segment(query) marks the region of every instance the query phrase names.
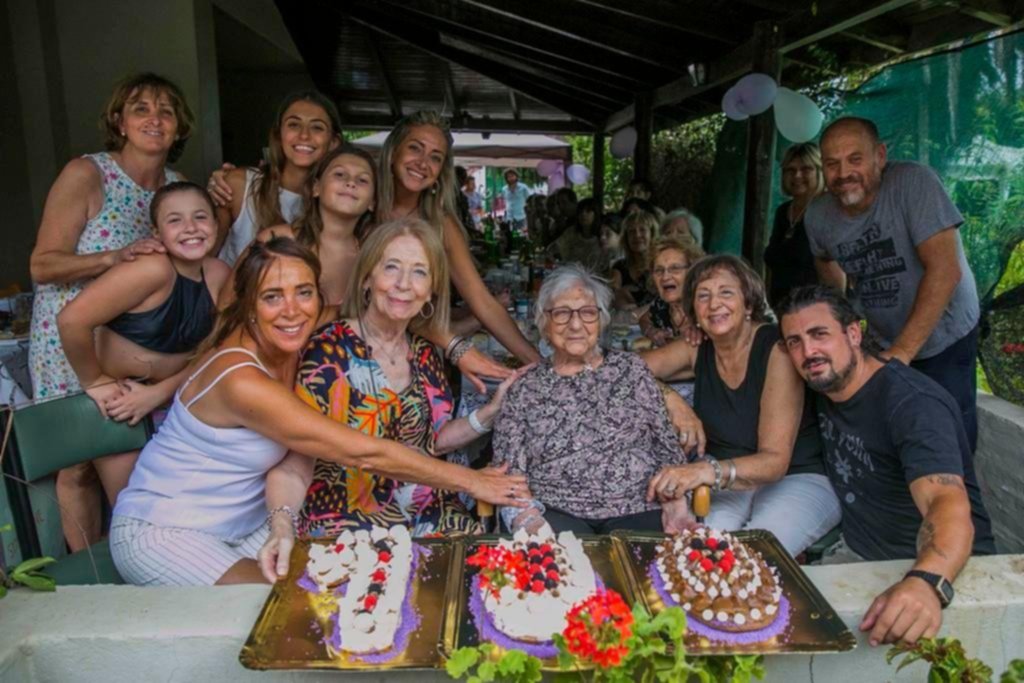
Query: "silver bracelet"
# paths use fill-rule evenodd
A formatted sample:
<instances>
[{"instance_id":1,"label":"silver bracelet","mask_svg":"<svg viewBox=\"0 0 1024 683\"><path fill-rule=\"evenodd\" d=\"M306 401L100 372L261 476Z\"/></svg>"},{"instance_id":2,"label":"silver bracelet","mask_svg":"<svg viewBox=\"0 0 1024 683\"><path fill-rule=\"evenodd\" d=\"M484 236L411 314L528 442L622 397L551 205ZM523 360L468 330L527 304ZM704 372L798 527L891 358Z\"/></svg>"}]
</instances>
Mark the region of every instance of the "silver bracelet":
<instances>
[{"instance_id":1,"label":"silver bracelet","mask_svg":"<svg viewBox=\"0 0 1024 683\"><path fill-rule=\"evenodd\" d=\"M478 434L485 434L491 431L491 427L486 427L479 421L478 416L479 409L472 410L468 417L468 421L471 428Z\"/></svg>"},{"instance_id":2,"label":"silver bracelet","mask_svg":"<svg viewBox=\"0 0 1024 683\"><path fill-rule=\"evenodd\" d=\"M703 459L711 465L714 471L714 482L712 485L712 491L717 492L722 490L722 480L723 474L721 465L717 459L710 455L705 455Z\"/></svg>"},{"instance_id":3,"label":"silver bracelet","mask_svg":"<svg viewBox=\"0 0 1024 683\"><path fill-rule=\"evenodd\" d=\"M450 359L454 348L465 339L460 335L455 335L449 342L446 347L445 352L445 357Z\"/></svg>"},{"instance_id":4,"label":"silver bracelet","mask_svg":"<svg viewBox=\"0 0 1024 683\"><path fill-rule=\"evenodd\" d=\"M456 366L461 359L472 347L472 341L467 339L461 339L459 343L454 347L449 355L449 360L451 364Z\"/></svg>"},{"instance_id":5,"label":"silver bracelet","mask_svg":"<svg viewBox=\"0 0 1024 683\"><path fill-rule=\"evenodd\" d=\"M726 490L731 490L736 478L737 474L737 468L734 461L731 457L727 462L729 469L728 476L723 488Z\"/></svg>"},{"instance_id":6,"label":"silver bracelet","mask_svg":"<svg viewBox=\"0 0 1024 683\"><path fill-rule=\"evenodd\" d=\"M299 520L298 515L289 505L281 505L271 510L268 514L266 523L269 528L275 515L279 513L284 512L288 514L292 521L292 528L297 529Z\"/></svg>"}]
</instances>

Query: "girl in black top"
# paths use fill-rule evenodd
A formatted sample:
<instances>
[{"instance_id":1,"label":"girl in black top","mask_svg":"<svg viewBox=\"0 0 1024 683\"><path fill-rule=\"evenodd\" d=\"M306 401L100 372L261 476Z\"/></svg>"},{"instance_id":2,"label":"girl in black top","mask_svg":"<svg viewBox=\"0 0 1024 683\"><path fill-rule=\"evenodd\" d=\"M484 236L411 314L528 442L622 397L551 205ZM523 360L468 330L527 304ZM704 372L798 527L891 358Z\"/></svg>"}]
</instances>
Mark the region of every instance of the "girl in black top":
<instances>
[{"instance_id":1,"label":"girl in black top","mask_svg":"<svg viewBox=\"0 0 1024 683\"><path fill-rule=\"evenodd\" d=\"M216 244L217 226L212 200L203 188L187 181L168 184L156 192L149 208L155 235L165 247L166 254L154 253L114 266L95 280L58 315L58 325L65 352L80 381L105 417L137 423L148 413L171 399L191 354L212 329L216 310L215 301L229 273L228 266L211 255ZM126 379L144 377L148 383Z\"/></svg>"},{"instance_id":2,"label":"girl in black top","mask_svg":"<svg viewBox=\"0 0 1024 683\"><path fill-rule=\"evenodd\" d=\"M782 192L793 198L778 207L775 214L772 234L764 256L769 275L769 302L774 308L793 288L817 283L817 272L805 229L803 218L806 208L824 189L824 182L820 149L813 143L801 143L787 148L782 165Z\"/></svg>"},{"instance_id":3,"label":"girl in black top","mask_svg":"<svg viewBox=\"0 0 1024 683\"><path fill-rule=\"evenodd\" d=\"M695 374L695 410L707 435L706 452L718 460L723 475L718 475L710 460L665 468L650 483L649 496L676 500L697 486L720 484L723 490L713 494L709 526L722 529L763 528L773 532L791 554L796 555L839 523L840 506L824 472L819 435L804 384L779 342L777 327L768 322L763 285L754 271L736 256L721 255L702 258L689 269L684 285L684 303L688 314L708 337L697 349L682 339L644 355L656 378L669 379L685 370Z\"/></svg>"}]
</instances>

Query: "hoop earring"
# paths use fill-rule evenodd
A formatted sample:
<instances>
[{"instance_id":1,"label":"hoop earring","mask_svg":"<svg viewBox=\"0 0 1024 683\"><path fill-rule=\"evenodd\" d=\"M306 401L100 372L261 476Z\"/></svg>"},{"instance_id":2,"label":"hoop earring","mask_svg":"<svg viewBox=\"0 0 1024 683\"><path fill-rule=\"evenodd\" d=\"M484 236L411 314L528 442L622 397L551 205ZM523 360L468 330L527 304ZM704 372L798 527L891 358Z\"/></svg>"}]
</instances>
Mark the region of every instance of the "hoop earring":
<instances>
[{"instance_id":1,"label":"hoop earring","mask_svg":"<svg viewBox=\"0 0 1024 683\"><path fill-rule=\"evenodd\" d=\"M433 316L435 311L435 307L432 299L428 301L420 311L419 314L421 318L427 319ZM430 313L424 314L425 309L427 304L431 305L430 306Z\"/></svg>"}]
</instances>

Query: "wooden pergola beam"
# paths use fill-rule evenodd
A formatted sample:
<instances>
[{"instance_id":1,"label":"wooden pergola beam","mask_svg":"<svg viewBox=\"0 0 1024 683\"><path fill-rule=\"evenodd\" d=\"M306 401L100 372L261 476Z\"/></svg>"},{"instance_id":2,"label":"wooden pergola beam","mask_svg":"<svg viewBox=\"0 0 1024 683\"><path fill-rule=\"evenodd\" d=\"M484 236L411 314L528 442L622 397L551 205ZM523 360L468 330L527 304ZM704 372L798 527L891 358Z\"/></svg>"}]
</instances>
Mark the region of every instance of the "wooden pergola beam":
<instances>
[{"instance_id":1,"label":"wooden pergola beam","mask_svg":"<svg viewBox=\"0 0 1024 683\"><path fill-rule=\"evenodd\" d=\"M441 43L438 36L416 25L391 16L382 16L371 8L353 3L336 8L356 22L374 31L408 43L438 58L459 64L549 106L565 112L574 118L596 124L610 108L586 96L567 93L564 85L542 81L535 77L522 76L503 65L462 52Z\"/></svg>"},{"instance_id":2,"label":"wooden pergola beam","mask_svg":"<svg viewBox=\"0 0 1024 683\"><path fill-rule=\"evenodd\" d=\"M383 54L377 41L371 40L368 41L373 60L380 74L385 90L386 97L393 117L397 120L403 116L401 103L395 86L385 63Z\"/></svg>"},{"instance_id":3,"label":"wooden pergola beam","mask_svg":"<svg viewBox=\"0 0 1024 683\"><path fill-rule=\"evenodd\" d=\"M519 120L521 115L519 104L516 95L515 90L509 89L508 91L510 107L513 115L513 120Z\"/></svg>"},{"instance_id":4,"label":"wooden pergola beam","mask_svg":"<svg viewBox=\"0 0 1024 683\"><path fill-rule=\"evenodd\" d=\"M444 88L445 96L451 106L452 116L457 115L459 111L459 104L450 65L447 61L442 61L442 76L444 84Z\"/></svg>"},{"instance_id":5,"label":"wooden pergola beam","mask_svg":"<svg viewBox=\"0 0 1024 683\"><path fill-rule=\"evenodd\" d=\"M542 63L548 59L564 68L578 69L582 73L598 72L610 78L625 78L650 86L664 80L664 73L636 60L618 58L600 46L573 45L555 33L534 30L531 26L514 24L497 24L492 14L476 6L440 0L376 0L377 13L383 16L407 17L415 21L421 29L432 30L525 58ZM358 9L373 9L359 3L352 2L339 5L323 5L349 14Z\"/></svg>"},{"instance_id":6,"label":"wooden pergola beam","mask_svg":"<svg viewBox=\"0 0 1024 683\"><path fill-rule=\"evenodd\" d=\"M880 49L897 55L905 53L905 49L888 42L879 39L869 35L851 31L844 31L840 35L851 39Z\"/></svg>"},{"instance_id":7,"label":"wooden pergola beam","mask_svg":"<svg viewBox=\"0 0 1024 683\"><path fill-rule=\"evenodd\" d=\"M594 129L592 124L577 119L565 120L539 120L484 117L473 117L466 114L459 114L451 118L451 126L453 130L468 132L510 132L562 134L592 134ZM394 119L388 114L362 114L358 115L342 115L342 124L346 129L387 130L394 127Z\"/></svg>"},{"instance_id":8,"label":"wooden pergola beam","mask_svg":"<svg viewBox=\"0 0 1024 683\"><path fill-rule=\"evenodd\" d=\"M594 10L601 12L602 16L613 20L618 17L625 18L633 22L641 22L664 31L672 31L732 46L737 45L740 41L728 29L719 16L701 13L698 7L694 5L684 8L658 1L646 0L630 0L626 2L619 0L575 0L574 5L585 5Z\"/></svg>"}]
</instances>

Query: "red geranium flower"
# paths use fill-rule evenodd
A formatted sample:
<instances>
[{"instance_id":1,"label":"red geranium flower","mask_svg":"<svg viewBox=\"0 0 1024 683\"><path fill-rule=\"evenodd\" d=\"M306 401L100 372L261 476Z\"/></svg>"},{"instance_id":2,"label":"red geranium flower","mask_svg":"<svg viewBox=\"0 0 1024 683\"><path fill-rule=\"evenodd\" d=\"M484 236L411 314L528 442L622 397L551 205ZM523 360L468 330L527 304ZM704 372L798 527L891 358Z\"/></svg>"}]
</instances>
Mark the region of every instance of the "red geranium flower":
<instances>
[{"instance_id":1,"label":"red geranium flower","mask_svg":"<svg viewBox=\"0 0 1024 683\"><path fill-rule=\"evenodd\" d=\"M598 590L595 594L572 607L566 617L567 625L563 633L569 652L584 660L588 660L603 668L613 667L619 664L629 651L626 643L632 634L633 616L629 607L618 593L612 590Z\"/></svg>"}]
</instances>

